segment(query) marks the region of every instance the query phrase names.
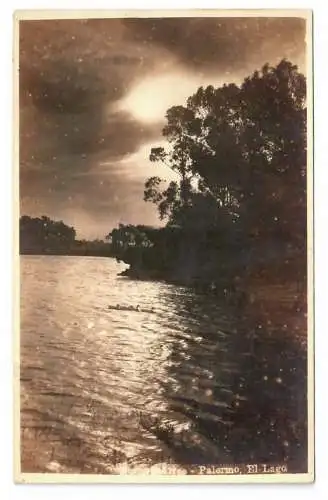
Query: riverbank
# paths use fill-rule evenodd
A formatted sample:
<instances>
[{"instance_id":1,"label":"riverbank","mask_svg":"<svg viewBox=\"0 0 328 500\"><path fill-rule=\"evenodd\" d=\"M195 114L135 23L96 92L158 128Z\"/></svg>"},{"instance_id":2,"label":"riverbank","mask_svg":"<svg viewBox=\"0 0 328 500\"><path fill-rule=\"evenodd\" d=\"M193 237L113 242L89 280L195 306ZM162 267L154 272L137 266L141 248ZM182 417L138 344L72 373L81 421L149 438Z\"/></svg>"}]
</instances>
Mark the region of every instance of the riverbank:
<instances>
[{"instance_id":1,"label":"riverbank","mask_svg":"<svg viewBox=\"0 0 328 500\"><path fill-rule=\"evenodd\" d=\"M257 276L245 275L243 279L235 277L230 280L225 279L213 281L205 280L180 280L171 276L165 276L159 272L148 272L129 267L118 275L134 280L147 281L157 281L174 285L188 287L197 292L216 296L220 302L226 303L228 307L235 307L239 312L240 316L245 317L249 322L262 328L274 326L284 331L291 329L295 331L302 343L307 343L307 304L308 300L306 282L304 278L300 280L292 279L287 280L279 279L276 274L270 277L269 273L263 278Z\"/></svg>"}]
</instances>

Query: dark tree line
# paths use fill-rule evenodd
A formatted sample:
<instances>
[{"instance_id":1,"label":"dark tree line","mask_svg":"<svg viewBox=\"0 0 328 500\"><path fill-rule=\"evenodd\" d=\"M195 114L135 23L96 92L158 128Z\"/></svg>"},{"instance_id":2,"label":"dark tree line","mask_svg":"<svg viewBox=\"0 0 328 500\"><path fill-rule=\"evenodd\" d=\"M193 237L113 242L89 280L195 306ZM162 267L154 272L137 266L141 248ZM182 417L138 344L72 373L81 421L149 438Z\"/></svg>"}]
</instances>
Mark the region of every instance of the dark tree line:
<instances>
[{"instance_id":1,"label":"dark tree line","mask_svg":"<svg viewBox=\"0 0 328 500\"><path fill-rule=\"evenodd\" d=\"M97 256L111 256L111 246L107 243L101 240L88 241L76 239L76 232L74 228L67 225L62 221L55 221L46 216L33 218L29 216L25 215L20 218L19 224L20 236L20 254L27 254L74 255Z\"/></svg>"},{"instance_id":2,"label":"dark tree line","mask_svg":"<svg viewBox=\"0 0 328 500\"><path fill-rule=\"evenodd\" d=\"M76 233L74 228L66 225L63 221L52 221L49 217L45 216L34 218L25 215L20 218L20 247L21 253L32 253L36 252L45 253L51 253L55 251L63 253L69 249L75 241Z\"/></svg>"}]
</instances>

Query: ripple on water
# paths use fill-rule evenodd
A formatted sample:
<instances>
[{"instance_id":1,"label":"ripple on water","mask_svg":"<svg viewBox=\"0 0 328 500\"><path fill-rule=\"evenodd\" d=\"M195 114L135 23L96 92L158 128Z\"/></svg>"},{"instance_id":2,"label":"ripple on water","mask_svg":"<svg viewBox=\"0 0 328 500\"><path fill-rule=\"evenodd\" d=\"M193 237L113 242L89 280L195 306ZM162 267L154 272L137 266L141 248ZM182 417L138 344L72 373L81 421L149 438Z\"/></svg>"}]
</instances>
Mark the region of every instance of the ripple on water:
<instances>
[{"instance_id":1,"label":"ripple on water","mask_svg":"<svg viewBox=\"0 0 328 500\"><path fill-rule=\"evenodd\" d=\"M240 393L246 386L242 375L254 373L262 382L264 374L248 348L247 339L240 336L227 312L212 298L197 295L186 288L160 283L136 282L116 277L122 267L111 259L56 257L22 257L21 323L21 407L22 429L27 429L22 435L23 470L46 470L56 472L115 472L128 466L130 470L139 471L152 465L167 463L173 455L180 464L193 460L218 460L222 451L214 442L230 425L229 417L240 404L248 405L248 393ZM108 310L108 304L124 304L155 309L155 314ZM295 364L293 350L283 371L274 377L289 373L299 380L300 371ZM251 405L260 404L265 391L260 388L257 399L244 408L252 415ZM269 363L276 348L275 344L267 357ZM285 383L275 384L284 392ZM189 443L185 452L183 442Z\"/></svg>"}]
</instances>

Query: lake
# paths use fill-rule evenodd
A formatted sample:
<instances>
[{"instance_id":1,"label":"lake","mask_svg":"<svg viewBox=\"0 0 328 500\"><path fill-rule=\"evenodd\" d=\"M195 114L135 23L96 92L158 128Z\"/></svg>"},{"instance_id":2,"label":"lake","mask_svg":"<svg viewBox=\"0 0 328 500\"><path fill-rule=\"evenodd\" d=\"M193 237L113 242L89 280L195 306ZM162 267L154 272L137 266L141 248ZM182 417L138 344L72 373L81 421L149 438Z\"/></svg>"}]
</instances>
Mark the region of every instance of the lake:
<instances>
[{"instance_id":1,"label":"lake","mask_svg":"<svg viewBox=\"0 0 328 500\"><path fill-rule=\"evenodd\" d=\"M305 472L307 462L306 351L293 331L281 331L268 325L249 322L241 310L233 309L216 296L198 293L188 288L156 282L134 281L118 275L126 266L108 258L48 256L21 256L21 460L23 472L117 473L150 470L195 472L200 464L238 464L253 463L286 464L289 472ZM107 308L115 305L140 306L141 311L117 310Z\"/></svg>"}]
</instances>

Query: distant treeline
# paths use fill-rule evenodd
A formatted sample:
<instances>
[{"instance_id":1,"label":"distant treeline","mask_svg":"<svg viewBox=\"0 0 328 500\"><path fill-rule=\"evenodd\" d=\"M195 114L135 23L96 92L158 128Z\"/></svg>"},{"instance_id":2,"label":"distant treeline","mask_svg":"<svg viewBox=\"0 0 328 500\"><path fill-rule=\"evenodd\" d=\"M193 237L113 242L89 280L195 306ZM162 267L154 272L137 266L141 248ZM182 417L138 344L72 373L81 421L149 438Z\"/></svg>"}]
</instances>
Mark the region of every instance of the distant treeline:
<instances>
[{"instance_id":1,"label":"distant treeline","mask_svg":"<svg viewBox=\"0 0 328 500\"><path fill-rule=\"evenodd\" d=\"M292 280L306 282L307 215L306 194L307 164L306 79L291 62L282 60L276 67L265 65L260 71L256 71L239 86L232 84L216 88L212 86L202 87L187 100L186 106L174 106L167 111L163 135L168 144L167 148L159 147L150 149L150 161L163 163L179 175L180 180L168 183L157 177L150 177L145 183L144 200L156 204L161 219L166 220L166 226L158 230L144 226L120 226L112 231L109 236L115 256L131 266L127 274L135 277L161 279L185 283L219 283L261 275L266 282Z\"/></svg>"},{"instance_id":2,"label":"distant treeline","mask_svg":"<svg viewBox=\"0 0 328 500\"><path fill-rule=\"evenodd\" d=\"M25 215L20 218L20 254L63 255L100 256L108 257L112 256L111 245L107 242L100 240L89 241L76 239L76 232L74 228L67 225L62 221L55 221L46 216L34 218Z\"/></svg>"}]
</instances>

